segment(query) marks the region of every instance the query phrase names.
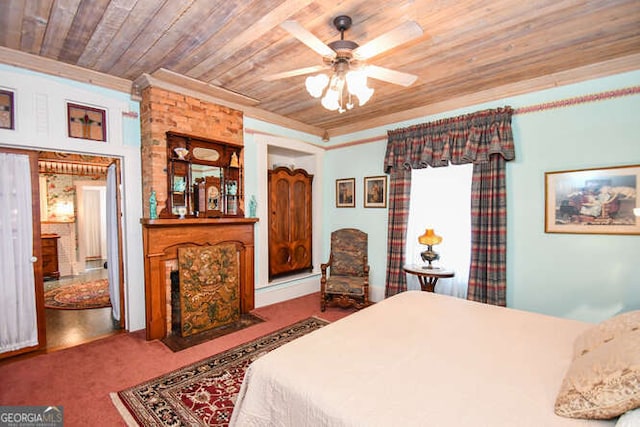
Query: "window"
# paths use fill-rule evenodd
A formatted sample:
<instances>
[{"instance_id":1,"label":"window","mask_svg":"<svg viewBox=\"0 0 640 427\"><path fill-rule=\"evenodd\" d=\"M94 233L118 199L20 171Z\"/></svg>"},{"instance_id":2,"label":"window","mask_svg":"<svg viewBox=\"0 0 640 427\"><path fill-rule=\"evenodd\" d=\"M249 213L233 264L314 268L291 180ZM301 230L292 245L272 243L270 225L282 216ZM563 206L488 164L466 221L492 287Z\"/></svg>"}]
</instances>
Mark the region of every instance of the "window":
<instances>
[{"instance_id":1,"label":"window","mask_svg":"<svg viewBox=\"0 0 640 427\"><path fill-rule=\"evenodd\" d=\"M409 220L407 228L406 251L406 264L424 264L419 254L427 248L418 243L418 237L428 228L433 228L437 234L443 237L442 243L433 248L440 254L440 259L433 264L455 271L455 277L450 279L439 279L435 292L463 298L466 298L467 292L471 247L471 184L473 164L464 165L451 165L447 167L416 169L412 171ZM417 277L409 274L407 278L408 289L420 289Z\"/></svg>"}]
</instances>

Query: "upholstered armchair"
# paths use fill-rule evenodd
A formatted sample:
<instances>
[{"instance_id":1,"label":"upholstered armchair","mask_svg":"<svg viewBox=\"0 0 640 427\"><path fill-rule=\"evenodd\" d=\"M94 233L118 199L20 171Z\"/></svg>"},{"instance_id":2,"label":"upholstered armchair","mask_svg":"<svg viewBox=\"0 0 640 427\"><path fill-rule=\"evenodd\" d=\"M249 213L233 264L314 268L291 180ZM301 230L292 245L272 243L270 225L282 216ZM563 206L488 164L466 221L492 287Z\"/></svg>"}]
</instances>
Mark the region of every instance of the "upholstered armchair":
<instances>
[{"instance_id":1,"label":"upholstered armchair","mask_svg":"<svg viewBox=\"0 0 640 427\"><path fill-rule=\"evenodd\" d=\"M369 305L368 284L369 276L368 253L368 235L360 230L350 228L335 230L331 235L331 250L329 261L321 266L321 311L325 311L327 306L339 306L344 308L352 306L360 309Z\"/></svg>"}]
</instances>

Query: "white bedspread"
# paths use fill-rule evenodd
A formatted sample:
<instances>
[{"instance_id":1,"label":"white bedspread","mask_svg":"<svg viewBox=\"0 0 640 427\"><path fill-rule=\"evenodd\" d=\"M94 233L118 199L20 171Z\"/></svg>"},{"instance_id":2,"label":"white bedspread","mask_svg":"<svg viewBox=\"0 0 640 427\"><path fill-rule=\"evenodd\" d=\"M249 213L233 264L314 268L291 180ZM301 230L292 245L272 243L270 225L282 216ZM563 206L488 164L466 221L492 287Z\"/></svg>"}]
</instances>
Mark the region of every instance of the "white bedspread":
<instances>
[{"instance_id":1,"label":"white bedspread","mask_svg":"<svg viewBox=\"0 0 640 427\"><path fill-rule=\"evenodd\" d=\"M614 423L567 419L555 415L553 409L555 398L571 358L574 338L590 324L487 305L421 291L409 291L394 296L274 350L254 362L247 371L231 421L231 426L386 426L565 426L608 425Z\"/></svg>"}]
</instances>

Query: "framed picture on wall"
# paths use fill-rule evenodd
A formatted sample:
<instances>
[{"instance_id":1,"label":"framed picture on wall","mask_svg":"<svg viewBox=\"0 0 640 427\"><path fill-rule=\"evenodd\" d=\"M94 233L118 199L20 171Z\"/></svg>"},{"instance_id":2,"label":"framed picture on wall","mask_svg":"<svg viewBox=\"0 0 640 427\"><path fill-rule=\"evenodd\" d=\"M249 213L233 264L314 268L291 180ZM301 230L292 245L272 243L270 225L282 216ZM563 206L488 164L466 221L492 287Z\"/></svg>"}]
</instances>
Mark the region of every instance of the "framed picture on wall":
<instances>
[{"instance_id":1,"label":"framed picture on wall","mask_svg":"<svg viewBox=\"0 0 640 427\"><path fill-rule=\"evenodd\" d=\"M5 129L15 129L14 124L14 94L12 91L4 90L0 90L0 128Z\"/></svg>"},{"instance_id":2,"label":"framed picture on wall","mask_svg":"<svg viewBox=\"0 0 640 427\"><path fill-rule=\"evenodd\" d=\"M336 207L355 207L355 178L348 178L344 179L340 179L336 180Z\"/></svg>"},{"instance_id":3,"label":"framed picture on wall","mask_svg":"<svg viewBox=\"0 0 640 427\"><path fill-rule=\"evenodd\" d=\"M640 165L552 172L545 173L545 233L608 234L640 234L640 207L637 194L640 183Z\"/></svg>"},{"instance_id":4,"label":"framed picture on wall","mask_svg":"<svg viewBox=\"0 0 640 427\"><path fill-rule=\"evenodd\" d=\"M387 204L387 175L383 176L364 177L364 208L386 208Z\"/></svg>"},{"instance_id":5,"label":"framed picture on wall","mask_svg":"<svg viewBox=\"0 0 640 427\"><path fill-rule=\"evenodd\" d=\"M67 103L68 119L68 133L69 137L86 139L98 141L106 141L106 110L71 103Z\"/></svg>"}]
</instances>

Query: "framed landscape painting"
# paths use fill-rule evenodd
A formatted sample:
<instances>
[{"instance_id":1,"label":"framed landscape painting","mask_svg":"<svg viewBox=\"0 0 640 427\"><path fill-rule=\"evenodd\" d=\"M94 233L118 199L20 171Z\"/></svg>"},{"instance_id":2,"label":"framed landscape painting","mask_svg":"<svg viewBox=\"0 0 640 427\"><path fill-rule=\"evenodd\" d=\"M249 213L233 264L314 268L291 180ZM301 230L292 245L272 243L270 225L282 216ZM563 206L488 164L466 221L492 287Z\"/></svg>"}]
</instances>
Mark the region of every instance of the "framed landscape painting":
<instances>
[{"instance_id":1,"label":"framed landscape painting","mask_svg":"<svg viewBox=\"0 0 640 427\"><path fill-rule=\"evenodd\" d=\"M545 232L552 233L605 234L640 234L640 206L638 202L637 192L640 185L640 165L552 172L545 173Z\"/></svg>"},{"instance_id":2,"label":"framed landscape painting","mask_svg":"<svg viewBox=\"0 0 640 427\"><path fill-rule=\"evenodd\" d=\"M349 178L345 179L340 179L336 180L336 207L355 207L355 178Z\"/></svg>"}]
</instances>

